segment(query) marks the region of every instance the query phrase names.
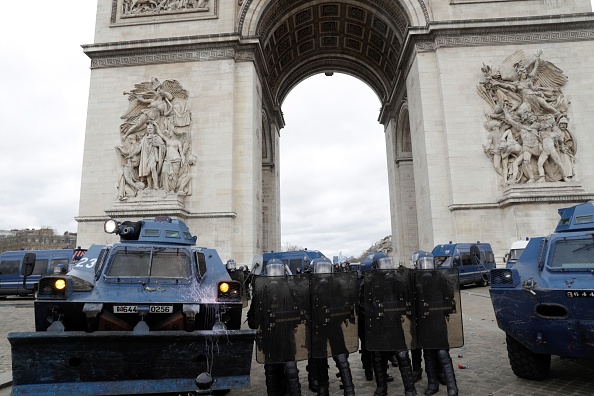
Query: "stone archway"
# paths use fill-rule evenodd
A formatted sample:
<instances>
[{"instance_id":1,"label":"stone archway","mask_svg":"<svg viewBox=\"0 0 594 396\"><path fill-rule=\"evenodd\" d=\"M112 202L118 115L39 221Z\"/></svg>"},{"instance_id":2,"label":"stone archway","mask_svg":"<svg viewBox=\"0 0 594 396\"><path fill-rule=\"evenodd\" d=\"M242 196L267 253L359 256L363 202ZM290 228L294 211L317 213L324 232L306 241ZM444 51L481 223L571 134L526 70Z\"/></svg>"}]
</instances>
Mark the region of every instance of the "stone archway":
<instances>
[{"instance_id":1,"label":"stone archway","mask_svg":"<svg viewBox=\"0 0 594 396\"><path fill-rule=\"evenodd\" d=\"M579 158L566 157L575 164L578 177L562 182L548 180L537 185L503 183L493 168L494 161L483 153L485 117L499 117L498 129L506 127L495 101L521 98L504 91L493 93L493 77L510 86L514 79L505 80L494 71L522 46L524 53L520 58L530 68L539 49L545 48L543 63L562 69L569 80L563 80L563 94L572 99L562 104L567 136L580 142L580 149L594 146L587 127L594 122L586 104L592 90L586 55L593 51L594 23L588 0L548 3L545 8L524 1L442 0L238 0L164 1L148 9L125 0L99 0L95 43L82 46L91 60L91 75L78 230L81 245L109 241L102 233L102 221L109 217L132 220L166 214L185 220L203 245L216 247L223 258L248 263L254 254L280 247L278 160L278 136L284 125L281 104L291 89L302 80L316 73L341 72L362 80L374 91L382 104L378 120L385 128L395 258L403 263L412 249L429 249L440 241L490 241L499 257L513 240L547 233L556 221L556 208L594 198L594 157L580 150ZM167 166L159 167L147 190L147 176L135 175L136 164L127 162L148 133L147 122L157 124L169 146L189 150L191 162L169 157ZM540 102L538 112L552 108ZM142 107L140 97L153 105Z\"/></svg>"}]
</instances>

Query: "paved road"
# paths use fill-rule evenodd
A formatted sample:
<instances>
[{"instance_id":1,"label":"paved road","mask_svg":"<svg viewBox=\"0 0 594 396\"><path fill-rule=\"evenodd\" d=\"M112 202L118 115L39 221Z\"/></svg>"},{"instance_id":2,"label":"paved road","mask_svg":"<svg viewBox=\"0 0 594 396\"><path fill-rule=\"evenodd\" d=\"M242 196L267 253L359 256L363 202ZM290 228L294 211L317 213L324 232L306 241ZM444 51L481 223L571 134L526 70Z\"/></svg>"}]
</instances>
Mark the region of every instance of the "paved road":
<instances>
[{"instance_id":1,"label":"paved road","mask_svg":"<svg viewBox=\"0 0 594 396\"><path fill-rule=\"evenodd\" d=\"M497 327L488 293L488 287L467 287L462 289L462 304L465 339L465 346L451 351L459 388L459 394L465 396L506 396L510 395L525 396L589 396L594 395L594 361L590 362L563 360L553 356L550 377L542 381L528 381L516 377L511 370L507 356L504 333ZM0 379L10 371L10 350L6 335L7 331L24 330L33 330L33 312L31 299L15 298L0 301ZM374 382L366 382L358 354L352 354L350 359L357 395L372 396L375 388ZM252 366L251 386L246 389L235 390L229 393L230 396L249 395L266 395L262 366L253 361ZM397 368L391 368L390 372L397 380L389 384L389 395L400 395L404 393ZM314 395L307 388L307 380L304 361L299 364L303 395ZM341 395L338 379L331 378L331 395ZM417 391L421 396L426 386L426 379L423 373L423 379L417 383ZM0 396L10 395L10 388L0 389ZM446 388L442 386L438 395L446 395ZM466 365L468 369L458 369L458 364ZM331 359L331 373L335 372Z\"/></svg>"}]
</instances>

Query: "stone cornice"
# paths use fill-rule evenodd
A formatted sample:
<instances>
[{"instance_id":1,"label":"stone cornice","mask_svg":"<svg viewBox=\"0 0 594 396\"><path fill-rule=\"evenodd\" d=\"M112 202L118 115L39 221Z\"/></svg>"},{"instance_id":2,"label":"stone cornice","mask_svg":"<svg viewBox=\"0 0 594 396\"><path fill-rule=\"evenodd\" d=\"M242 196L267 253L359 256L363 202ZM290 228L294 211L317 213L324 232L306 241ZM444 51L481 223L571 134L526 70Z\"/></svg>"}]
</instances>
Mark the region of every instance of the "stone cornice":
<instances>
[{"instance_id":1,"label":"stone cornice","mask_svg":"<svg viewBox=\"0 0 594 396\"><path fill-rule=\"evenodd\" d=\"M487 19L476 20L431 22L425 27L410 27L403 54L414 52L432 51L440 47L497 45L508 44L528 44L533 43L585 40L594 40L594 13L589 13L579 14ZM407 59L410 57L404 56L400 59Z\"/></svg>"},{"instance_id":2,"label":"stone cornice","mask_svg":"<svg viewBox=\"0 0 594 396\"><path fill-rule=\"evenodd\" d=\"M488 209L499 209L514 205L535 204L557 204L561 203L574 204L586 202L590 201L594 199L594 193L585 192L580 182L548 182L546 183L514 184L509 186L504 189L502 194L496 202L492 202L469 204L453 204L448 206L449 211Z\"/></svg>"},{"instance_id":3,"label":"stone cornice","mask_svg":"<svg viewBox=\"0 0 594 396\"><path fill-rule=\"evenodd\" d=\"M150 64L209 60L235 57L235 53L240 47L238 40L238 35L223 35L182 37L170 39L155 39L84 45L83 49L85 53L91 60L91 68L116 67Z\"/></svg>"},{"instance_id":4,"label":"stone cornice","mask_svg":"<svg viewBox=\"0 0 594 396\"><path fill-rule=\"evenodd\" d=\"M182 209L168 210L152 209L144 208L142 209L111 209L105 211L106 215L104 216L79 216L74 218L78 223L103 222L111 218L153 218L157 216L170 216L182 219L217 218L228 218L233 219L237 217L237 212L189 212Z\"/></svg>"}]
</instances>

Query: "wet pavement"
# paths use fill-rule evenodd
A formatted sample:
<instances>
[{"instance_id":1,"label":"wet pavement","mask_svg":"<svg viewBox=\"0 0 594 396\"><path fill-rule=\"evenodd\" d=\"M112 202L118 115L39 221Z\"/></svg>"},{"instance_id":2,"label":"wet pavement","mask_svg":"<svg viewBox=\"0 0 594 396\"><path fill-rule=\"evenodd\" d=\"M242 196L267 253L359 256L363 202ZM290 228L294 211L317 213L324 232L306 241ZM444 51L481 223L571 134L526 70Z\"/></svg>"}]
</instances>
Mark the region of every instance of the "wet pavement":
<instances>
[{"instance_id":1,"label":"wet pavement","mask_svg":"<svg viewBox=\"0 0 594 396\"><path fill-rule=\"evenodd\" d=\"M541 381L529 381L516 377L510 368L505 341L505 334L498 328L489 296L488 287L464 287L461 291L465 346L450 351L454 365L460 395L501 396L505 395L528 396L589 396L594 395L594 361L575 361L552 357L550 377ZM5 335L10 331L34 331L33 300L25 298L9 298L0 300L0 381L10 378L10 346ZM370 396L374 393L376 383L366 381L358 352L349 357L357 395ZM247 395L266 395L263 366L257 363L254 358L252 364L251 387L230 391L229 396ZM388 395L403 395L404 392L398 368L390 368L388 372L396 378L389 385ZM337 371L331 358L330 361L330 395L341 395L340 382L334 375ZM307 388L306 362L299 362L300 375L303 395L316 395ZM422 395L427 384L424 372L423 379L417 383L417 393ZM0 396L10 395L10 387L0 388ZM445 386L441 386L437 395L447 395ZM457 366L462 365L467 368L461 369Z\"/></svg>"}]
</instances>

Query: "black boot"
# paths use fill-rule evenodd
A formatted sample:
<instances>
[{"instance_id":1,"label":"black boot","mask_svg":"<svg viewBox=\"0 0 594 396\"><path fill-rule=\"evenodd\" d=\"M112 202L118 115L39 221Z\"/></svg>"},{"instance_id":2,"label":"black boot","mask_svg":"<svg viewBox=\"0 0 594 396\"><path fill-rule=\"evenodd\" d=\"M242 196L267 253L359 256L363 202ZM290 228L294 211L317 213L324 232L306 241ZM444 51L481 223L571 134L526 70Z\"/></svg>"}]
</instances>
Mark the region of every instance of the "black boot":
<instances>
[{"instance_id":1,"label":"black boot","mask_svg":"<svg viewBox=\"0 0 594 396\"><path fill-rule=\"evenodd\" d=\"M414 382L412 366L407 350L396 352L399 365L398 365L402 378L406 396L412 396L416 395L415 380Z\"/></svg>"},{"instance_id":2,"label":"black boot","mask_svg":"<svg viewBox=\"0 0 594 396\"><path fill-rule=\"evenodd\" d=\"M284 373L287 380L289 392L290 396L301 396L301 388L299 380L299 372L297 366L296 361L288 361L284 363Z\"/></svg>"},{"instance_id":3,"label":"black boot","mask_svg":"<svg viewBox=\"0 0 594 396\"><path fill-rule=\"evenodd\" d=\"M422 350L420 349L414 349L410 351L412 356L411 357L412 362L413 378L415 382L416 382L422 379L422 370L421 366L422 354Z\"/></svg>"},{"instance_id":4,"label":"black boot","mask_svg":"<svg viewBox=\"0 0 594 396\"><path fill-rule=\"evenodd\" d=\"M308 385L309 389L313 392L317 392L318 390L317 370L316 367L316 359L312 358L308 358L308 365L307 363L306 369L308 373Z\"/></svg>"},{"instance_id":5,"label":"black boot","mask_svg":"<svg viewBox=\"0 0 594 396\"><path fill-rule=\"evenodd\" d=\"M265 378L266 387L268 396L284 396L283 376L284 378L283 365L281 364L264 364Z\"/></svg>"},{"instance_id":6,"label":"black boot","mask_svg":"<svg viewBox=\"0 0 594 396\"><path fill-rule=\"evenodd\" d=\"M354 384L353 384L351 371L347 353L343 353L333 357L340 374L341 380L343 387L343 392L344 396L355 396Z\"/></svg>"},{"instance_id":7,"label":"black boot","mask_svg":"<svg viewBox=\"0 0 594 396\"><path fill-rule=\"evenodd\" d=\"M437 350L437 359L440 366L444 375L444 379L447 387L447 392L448 396L458 396L458 391L456 379L454 370L451 358L447 350Z\"/></svg>"},{"instance_id":8,"label":"black boot","mask_svg":"<svg viewBox=\"0 0 594 396\"><path fill-rule=\"evenodd\" d=\"M329 383L328 368L327 359L322 358L320 359L315 359L316 361L314 364L316 368L317 388L317 396L329 396Z\"/></svg>"},{"instance_id":9,"label":"black boot","mask_svg":"<svg viewBox=\"0 0 594 396\"><path fill-rule=\"evenodd\" d=\"M381 352L372 352L372 359L373 371L376 378L376 388L374 396L387 396L387 384L385 375L387 364L387 359L384 359L385 355Z\"/></svg>"},{"instance_id":10,"label":"black boot","mask_svg":"<svg viewBox=\"0 0 594 396\"><path fill-rule=\"evenodd\" d=\"M423 351L425 362L425 369L427 376L428 385L424 393L428 396L435 394L439 391L439 383L437 377L437 362L435 350L424 349Z\"/></svg>"}]
</instances>

